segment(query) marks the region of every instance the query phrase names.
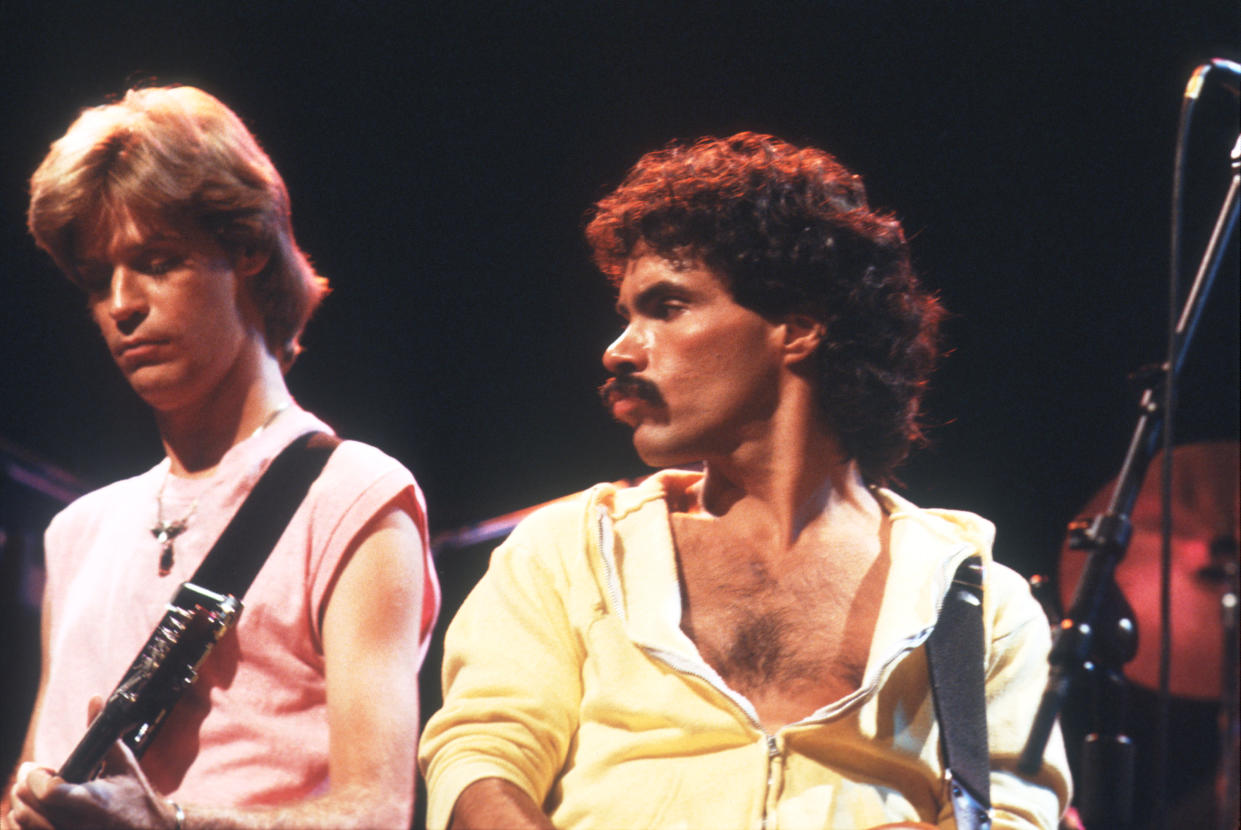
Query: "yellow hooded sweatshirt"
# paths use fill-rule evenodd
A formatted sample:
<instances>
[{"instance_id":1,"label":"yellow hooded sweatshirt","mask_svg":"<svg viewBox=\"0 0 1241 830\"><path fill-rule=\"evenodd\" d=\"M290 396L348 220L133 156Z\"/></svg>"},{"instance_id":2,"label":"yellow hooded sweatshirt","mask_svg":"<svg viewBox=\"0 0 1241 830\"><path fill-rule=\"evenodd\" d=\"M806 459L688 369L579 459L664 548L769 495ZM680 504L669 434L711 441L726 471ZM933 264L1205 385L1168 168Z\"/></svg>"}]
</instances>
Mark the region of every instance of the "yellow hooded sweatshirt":
<instances>
[{"instance_id":1,"label":"yellow hooded sweatshirt","mask_svg":"<svg viewBox=\"0 0 1241 830\"><path fill-rule=\"evenodd\" d=\"M857 830L895 821L920 821L954 828L940 756L924 648L957 565L972 553L983 556L986 689L994 828L1055 828L1070 796L1069 772L1059 732L1053 733L1042 772L1032 780L1014 770L1045 684L1050 634L1047 619L1019 575L990 559L993 526L971 513L920 509L887 490L875 491L891 520L890 569L863 681L859 689L771 735L763 729L750 701L727 686L681 629L681 597L665 493L687 489L701 474L667 470L630 489L602 485L529 515L494 553L489 568L448 628L443 669L444 707L430 719L421 743L421 762L429 783L428 828L445 828L459 793L476 780L493 777L511 781L540 803L557 828L617 830L648 828L779 830L837 828Z\"/></svg>"}]
</instances>

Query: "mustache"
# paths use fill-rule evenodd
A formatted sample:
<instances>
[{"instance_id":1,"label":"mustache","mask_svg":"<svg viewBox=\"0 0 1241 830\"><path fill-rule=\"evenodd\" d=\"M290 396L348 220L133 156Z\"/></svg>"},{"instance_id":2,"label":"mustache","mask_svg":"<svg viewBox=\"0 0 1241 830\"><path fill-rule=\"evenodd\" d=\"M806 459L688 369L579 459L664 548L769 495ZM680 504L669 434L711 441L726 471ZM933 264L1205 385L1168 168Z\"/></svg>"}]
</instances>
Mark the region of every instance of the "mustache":
<instances>
[{"instance_id":1,"label":"mustache","mask_svg":"<svg viewBox=\"0 0 1241 830\"><path fill-rule=\"evenodd\" d=\"M630 397L642 399L657 404L662 402L662 398L656 386L648 380L632 375L618 375L608 379L597 391L603 404L608 407L617 400L623 398Z\"/></svg>"}]
</instances>

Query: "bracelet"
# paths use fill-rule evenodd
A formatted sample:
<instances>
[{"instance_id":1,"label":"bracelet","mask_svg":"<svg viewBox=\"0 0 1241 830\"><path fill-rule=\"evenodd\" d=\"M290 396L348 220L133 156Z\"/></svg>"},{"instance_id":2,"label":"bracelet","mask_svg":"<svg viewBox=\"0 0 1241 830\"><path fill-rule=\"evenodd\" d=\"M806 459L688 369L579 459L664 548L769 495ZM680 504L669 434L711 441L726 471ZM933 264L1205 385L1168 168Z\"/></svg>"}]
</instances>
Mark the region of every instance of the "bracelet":
<instances>
[{"instance_id":1,"label":"bracelet","mask_svg":"<svg viewBox=\"0 0 1241 830\"><path fill-rule=\"evenodd\" d=\"M167 799L167 803L171 806L174 812L174 816L175 824L173 830L184 830L185 812L183 808L176 802L171 799Z\"/></svg>"}]
</instances>

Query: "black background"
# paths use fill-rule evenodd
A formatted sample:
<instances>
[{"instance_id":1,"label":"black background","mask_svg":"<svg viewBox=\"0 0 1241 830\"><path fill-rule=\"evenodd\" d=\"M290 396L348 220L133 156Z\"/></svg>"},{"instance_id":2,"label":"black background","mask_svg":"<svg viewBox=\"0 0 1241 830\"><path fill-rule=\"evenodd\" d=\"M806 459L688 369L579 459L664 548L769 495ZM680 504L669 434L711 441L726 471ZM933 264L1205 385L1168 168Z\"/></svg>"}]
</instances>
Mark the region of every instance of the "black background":
<instances>
[{"instance_id":1,"label":"black background","mask_svg":"<svg viewBox=\"0 0 1241 830\"><path fill-rule=\"evenodd\" d=\"M0 438L95 485L148 468L161 456L151 419L114 371L75 294L23 230L27 177L79 109L145 80L199 84L234 108L252 128L287 179L299 241L336 288L305 336L306 351L288 378L296 398L346 435L374 443L411 466L426 491L435 532L537 503L600 481L643 474L624 429L611 423L592 390L604 378L598 355L619 330L609 287L593 270L581 233L585 212L641 153L673 139L754 129L825 147L865 176L873 202L898 212L912 238L918 268L952 311L951 347L930 402L934 444L904 468L905 493L922 504L976 510L999 524L998 557L1026 573L1053 569L1065 524L1098 486L1115 474L1133 422L1137 391L1126 374L1161 357L1167 316L1168 223L1174 141L1183 91L1193 68L1212 57L1239 58L1241 15L1234 0L1078 4L1018 2L622 3L40 3L0 0L3 154L0 160ZM1238 431L1237 263L1231 255L1186 372L1178 439L1235 438ZM1190 147L1186 261L1195 264L1228 180L1228 151L1237 133L1237 98L1215 81L1202 96Z\"/></svg>"},{"instance_id":2,"label":"black background","mask_svg":"<svg viewBox=\"0 0 1241 830\"><path fill-rule=\"evenodd\" d=\"M294 394L345 434L378 444L413 468L428 494L433 527L447 529L644 469L592 393L603 377L597 356L619 329L609 289L593 270L581 233L584 213L641 153L674 138L755 129L827 147L866 176L873 200L903 217L922 273L954 312L948 358L931 401L935 446L905 469L906 488L919 502L975 509L1000 523L1001 555L1030 570L1056 549L1064 521L1117 466L1136 396L1125 374L1161 356L1166 312L1169 193L1177 115L1189 72L1211 56L1237 57L1241 16L1233 2L1137 3L1123 11L1052 4L825 3L752 5L545 4L525 10L479 3L385 10L363 3L25 4L4 0L5 154L0 169L0 244L5 290L0 319L3 396L0 436L96 484L147 468L161 454L150 418L113 370L75 295L24 233L26 178L79 109L140 81L193 82L215 93L245 118L288 179L299 239L337 289L306 334L307 351L290 374ZM1217 303L1189 368L1183 421L1194 433L1233 436L1237 429L1236 260L1225 270ZM1204 95L1192 150L1187 257L1195 260L1227 180L1237 101L1215 85Z\"/></svg>"}]
</instances>

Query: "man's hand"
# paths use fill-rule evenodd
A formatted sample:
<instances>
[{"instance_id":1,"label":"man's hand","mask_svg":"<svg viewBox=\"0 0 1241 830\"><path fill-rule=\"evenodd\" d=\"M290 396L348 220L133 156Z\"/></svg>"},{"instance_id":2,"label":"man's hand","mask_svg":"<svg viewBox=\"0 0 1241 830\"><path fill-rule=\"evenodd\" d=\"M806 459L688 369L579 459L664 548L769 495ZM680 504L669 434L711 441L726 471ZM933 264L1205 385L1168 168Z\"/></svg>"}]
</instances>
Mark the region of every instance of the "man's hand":
<instances>
[{"instance_id":1,"label":"man's hand","mask_svg":"<svg viewBox=\"0 0 1241 830\"><path fill-rule=\"evenodd\" d=\"M55 830L59 828L124 828L128 830L166 830L176 825L174 808L152 788L130 749L118 740L105 757L104 776L83 784L69 784L59 777L53 769L25 762L17 773L11 795L12 811L0 819L0 830ZM88 726L103 709L103 698L93 695L88 704Z\"/></svg>"},{"instance_id":2,"label":"man's hand","mask_svg":"<svg viewBox=\"0 0 1241 830\"><path fill-rule=\"evenodd\" d=\"M9 808L0 819L0 830L18 830L18 828L48 828L53 827L48 820L40 811L41 803L50 786L58 780L54 778L54 771L27 762L22 764L14 777L14 782L9 794Z\"/></svg>"},{"instance_id":3,"label":"man's hand","mask_svg":"<svg viewBox=\"0 0 1241 830\"><path fill-rule=\"evenodd\" d=\"M71 828L125 828L129 830L170 830L176 823L173 807L155 792L140 769L131 751L118 741L107 756L105 776L83 784L69 784L60 779L52 769L29 763L21 765L12 792L12 810L3 819L2 830L67 830Z\"/></svg>"}]
</instances>

